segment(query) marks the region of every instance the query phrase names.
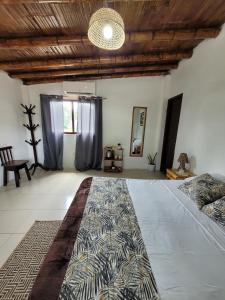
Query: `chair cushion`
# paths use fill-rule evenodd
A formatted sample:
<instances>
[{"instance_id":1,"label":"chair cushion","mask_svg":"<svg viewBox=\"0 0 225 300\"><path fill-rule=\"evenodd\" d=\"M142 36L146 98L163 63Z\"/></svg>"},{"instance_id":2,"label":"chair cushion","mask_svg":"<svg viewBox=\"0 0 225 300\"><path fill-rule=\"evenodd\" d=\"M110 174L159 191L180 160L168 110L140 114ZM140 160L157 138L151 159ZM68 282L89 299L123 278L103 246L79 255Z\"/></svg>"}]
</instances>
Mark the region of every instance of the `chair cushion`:
<instances>
[{"instance_id":1,"label":"chair cushion","mask_svg":"<svg viewBox=\"0 0 225 300\"><path fill-rule=\"evenodd\" d=\"M216 200L225 196L225 183L215 179L211 175L207 174L203 174L203 175L195 177L195 178L187 182L185 182L178 187L178 188L194 201L200 210L204 205L205 205L215 201Z\"/></svg>"}]
</instances>

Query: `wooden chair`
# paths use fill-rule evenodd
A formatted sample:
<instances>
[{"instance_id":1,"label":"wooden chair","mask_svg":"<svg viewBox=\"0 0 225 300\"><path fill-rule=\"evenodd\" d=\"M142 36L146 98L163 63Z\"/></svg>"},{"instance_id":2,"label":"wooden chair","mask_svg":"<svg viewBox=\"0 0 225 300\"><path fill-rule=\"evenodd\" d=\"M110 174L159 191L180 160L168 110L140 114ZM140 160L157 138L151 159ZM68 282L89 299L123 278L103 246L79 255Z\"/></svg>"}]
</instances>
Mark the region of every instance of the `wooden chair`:
<instances>
[{"instance_id":1,"label":"wooden chair","mask_svg":"<svg viewBox=\"0 0 225 300\"><path fill-rule=\"evenodd\" d=\"M14 173L16 185L16 187L19 187L20 185L20 175L19 170L24 168L27 176L28 180L31 180L31 178L27 164L28 160L13 160L12 151L12 146L8 146L6 147L0 148L0 154L1 164L3 167L3 176L4 186L7 186L8 178L8 171L13 171Z\"/></svg>"}]
</instances>

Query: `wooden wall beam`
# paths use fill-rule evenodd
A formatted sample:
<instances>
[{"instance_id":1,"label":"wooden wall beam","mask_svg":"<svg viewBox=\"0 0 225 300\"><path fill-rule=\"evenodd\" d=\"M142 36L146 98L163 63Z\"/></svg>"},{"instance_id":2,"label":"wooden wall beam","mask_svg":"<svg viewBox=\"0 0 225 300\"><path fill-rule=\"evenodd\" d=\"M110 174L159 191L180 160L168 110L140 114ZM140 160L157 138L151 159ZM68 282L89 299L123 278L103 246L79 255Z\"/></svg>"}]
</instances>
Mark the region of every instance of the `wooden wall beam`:
<instances>
[{"instance_id":1,"label":"wooden wall beam","mask_svg":"<svg viewBox=\"0 0 225 300\"><path fill-rule=\"evenodd\" d=\"M19 4L27 4L31 3L38 4L63 4L78 3L82 1L84 2L89 0L0 0L0 4L8 4L12 5ZM159 6L163 5L168 6L170 2L170 0L144 0L144 1L152 3L152 6ZM107 3L118 2L126 2L130 0L106 0ZM139 0L131 0L135 2L141 1Z\"/></svg>"},{"instance_id":2,"label":"wooden wall beam","mask_svg":"<svg viewBox=\"0 0 225 300\"><path fill-rule=\"evenodd\" d=\"M47 78L67 76L90 75L100 75L107 74L135 72L152 71L159 71L163 70L164 71L177 68L179 64L175 63L173 64L163 64L159 65L141 66L122 67L112 68L106 68L98 69L94 68L90 69L67 69L41 72L37 72L29 73L31 72L21 73L14 73L8 74L13 78L28 79L43 78Z\"/></svg>"},{"instance_id":3,"label":"wooden wall beam","mask_svg":"<svg viewBox=\"0 0 225 300\"><path fill-rule=\"evenodd\" d=\"M76 3L80 0L0 0L0 3L5 5L10 4L8 5L25 4L33 3L36 4L49 4L54 3L65 4L72 3Z\"/></svg>"},{"instance_id":4,"label":"wooden wall beam","mask_svg":"<svg viewBox=\"0 0 225 300\"><path fill-rule=\"evenodd\" d=\"M74 76L55 78L45 78L39 79L23 80L24 85L42 84L59 82L66 81L79 81L98 80L102 79L121 78L137 77L150 76L164 76L169 74L169 72L167 71L157 71L153 72L138 72L134 73L114 74L110 74L90 76Z\"/></svg>"},{"instance_id":5,"label":"wooden wall beam","mask_svg":"<svg viewBox=\"0 0 225 300\"><path fill-rule=\"evenodd\" d=\"M192 55L192 51L190 50L188 51L164 52L147 54L143 54L123 56L104 56L95 58L91 57L87 58L65 58L44 60L24 61L10 61L0 62L0 69L8 71L23 71L39 70L43 70L56 69L70 67L91 67L95 66L98 67L106 65L112 65L114 66L120 64L128 64L151 63L155 63L173 61L179 61L186 58L190 58Z\"/></svg>"},{"instance_id":6,"label":"wooden wall beam","mask_svg":"<svg viewBox=\"0 0 225 300\"><path fill-rule=\"evenodd\" d=\"M176 30L151 31L126 33L126 42L141 43L151 41L173 41L196 40L200 40L208 38L214 38L220 33L220 28L216 27L207 28ZM4 38L0 38L0 48L15 49L23 49L37 47L63 46L67 45L82 44L91 44L86 35L70 35L66 36L56 36L30 37Z\"/></svg>"}]
</instances>

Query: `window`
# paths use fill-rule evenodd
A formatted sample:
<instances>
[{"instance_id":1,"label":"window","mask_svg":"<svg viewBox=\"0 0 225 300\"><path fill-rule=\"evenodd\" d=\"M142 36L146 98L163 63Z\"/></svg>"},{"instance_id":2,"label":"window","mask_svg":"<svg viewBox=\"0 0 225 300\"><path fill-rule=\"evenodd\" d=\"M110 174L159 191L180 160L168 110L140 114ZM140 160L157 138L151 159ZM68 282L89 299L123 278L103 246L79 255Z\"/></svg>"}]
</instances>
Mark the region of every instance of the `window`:
<instances>
[{"instance_id":1,"label":"window","mask_svg":"<svg viewBox=\"0 0 225 300\"><path fill-rule=\"evenodd\" d=\"M67 134L75 134L77 130L77 101L68 100L64 100L63 102L64 120L64 133Z\"/></svg>"}]
</instances>

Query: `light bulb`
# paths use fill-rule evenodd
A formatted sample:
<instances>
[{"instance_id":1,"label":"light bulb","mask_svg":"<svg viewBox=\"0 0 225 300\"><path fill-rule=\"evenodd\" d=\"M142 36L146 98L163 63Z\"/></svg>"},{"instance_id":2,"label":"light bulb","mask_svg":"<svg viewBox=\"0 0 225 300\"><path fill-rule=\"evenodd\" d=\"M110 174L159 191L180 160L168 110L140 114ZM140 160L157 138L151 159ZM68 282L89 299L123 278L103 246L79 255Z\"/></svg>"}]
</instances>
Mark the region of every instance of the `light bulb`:
<instances>
[{"instance_id":1,"label":"light bulb","mask_svg":"<svg viewBox=\"0 0 225 300\"><path fill-rule=\"evenodd\" d=\"M112 38L113 34L113 30L111 26L109 25L105 25L103 29L103 34L105 39L110 40Z\"/></svg>"}]
</instances>

